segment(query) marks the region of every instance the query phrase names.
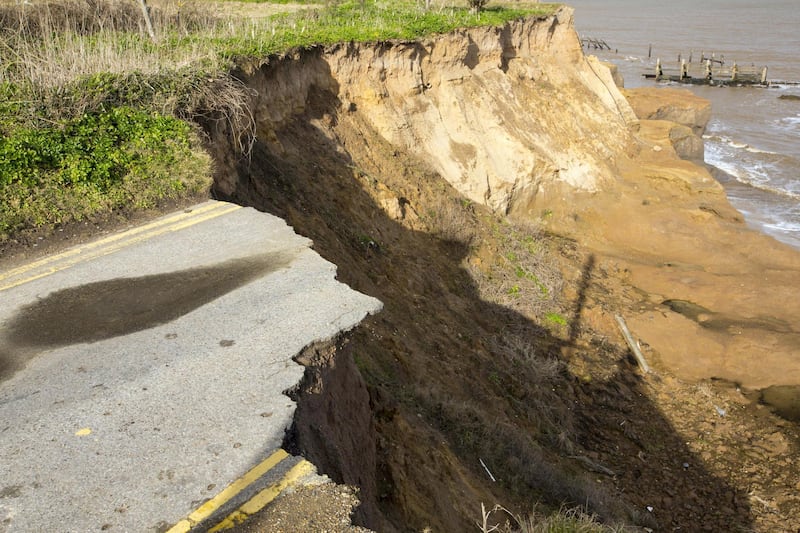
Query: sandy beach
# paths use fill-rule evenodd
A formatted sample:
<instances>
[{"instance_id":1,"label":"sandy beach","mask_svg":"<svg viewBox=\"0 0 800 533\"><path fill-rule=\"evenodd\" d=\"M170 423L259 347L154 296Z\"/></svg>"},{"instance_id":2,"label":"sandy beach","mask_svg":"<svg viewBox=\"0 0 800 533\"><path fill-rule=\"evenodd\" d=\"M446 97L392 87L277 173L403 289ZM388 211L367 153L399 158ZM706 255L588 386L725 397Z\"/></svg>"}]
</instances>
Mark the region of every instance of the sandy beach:
<instances>
[{"instance_id":1,"label":"sandy beach","mask_svg":"<svg viewBox=\"0 0 800 533\"><path fill-rule=\"evenodd\" d=\"M800 367L795 360L800 352L800 327L796 321L800 313L800 252L746 227L742 216L731 207L721 187L705 168L677 158L670 141L671 130L645 117L671 106L673 118L702 116L685 109L704 105L702 99L683 98L677 89L641 89L630 93L649 98L651 109L644 105L634 107L643 117L636 157L619 163L620 177L613 192L593 198L585 210L577 209L580 215L571 232L587 246L617 264L630 286L641 295L631 301L630 325L648 346L653 358L679 377L692 380L721 378L751 390L776 385L800 385Z\"/></svg>"}]
</instances>

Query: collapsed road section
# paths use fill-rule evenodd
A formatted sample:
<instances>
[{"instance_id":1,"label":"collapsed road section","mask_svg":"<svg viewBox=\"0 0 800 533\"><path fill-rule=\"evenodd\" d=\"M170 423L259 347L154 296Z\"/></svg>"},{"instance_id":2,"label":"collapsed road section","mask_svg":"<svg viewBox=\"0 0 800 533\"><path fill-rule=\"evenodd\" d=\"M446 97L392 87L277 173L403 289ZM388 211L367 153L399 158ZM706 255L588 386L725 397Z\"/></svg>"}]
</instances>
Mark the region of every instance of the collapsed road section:
<instances>
[{"instance_id":1,"label":"collapsed road section","mask_svg":"<svg viewBox=\"0 0 800 533\"><path fill-rule=\"evenodd\" d=\"M332 338L381 308L381 303L335 281L336 267L310 249L311 241L299 236L280 218L231 204L212 201L0 274L0 454L3 458L0 520L7 531L103 530L126 531L165 530L193 515L204 502L222 502L226 487L270 483L251 474L278 452L296 406L283 392L299 383L305 370L291 358L312 342ZM300 460L281 462L289 469Z\"/></svg>"}]
</instances>

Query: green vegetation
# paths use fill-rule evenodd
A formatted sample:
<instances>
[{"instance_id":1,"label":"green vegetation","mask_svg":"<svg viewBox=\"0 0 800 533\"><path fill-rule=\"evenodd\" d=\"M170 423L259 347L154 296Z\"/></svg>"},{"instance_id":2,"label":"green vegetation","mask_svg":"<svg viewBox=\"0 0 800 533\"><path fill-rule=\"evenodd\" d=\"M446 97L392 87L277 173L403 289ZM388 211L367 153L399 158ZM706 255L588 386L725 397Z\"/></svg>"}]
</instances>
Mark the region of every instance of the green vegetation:
<instances>
[{"instance_id":1,"label":"green vegetation","mask_svg":"<svg viewBox=\"0 0 800 533\"><path fill-rule=\"evenodd\" d=\"M237 65L258 64L272 54L283 53L294 48L351 41L380 41L390 39L411 39L464 27L497 25L526 16L551 13L553 4L516 4L512 7L494 6L475 14L465 5L434 4L428 9L416 1L353 1L321 5L305 2L302 9L279 0L226 3L150 1L157 42L153 42L141 24L141 13L136 2L79 2L63 0L51 3L0 3L0 133L4 136L0 149L0 243L22 231L100 216L118 208L151 206L166 198L195 192L210 185L210 166L193 127L181 126L176 120L192 123L225 119L244 153L252 140L253 122L248 110L249 91L231 73Z\"/></svg>"},{"instance_id":2,"label":"green vegetation","mask_svg":"<svg viewBox=\"0 0 800 533\"><path fill-rule=\"evenodd\" d=\"M482 296L488 300L516 310L528 316L543 318L549 322L548 313L559 306L557 300L563 281L560 274L549 259L549 253L540 228L536 224L521 222L510 224L502 220L492 223L492 232L502 245L502 253L498 253L492 266L476 268L472 264L470 270L476 280ZM465 228L464 223L458 227Z\"/></svg>"},{"instance_id":3,"label":"green vegetation","mask_svg":"<svg viewBox=\"0 0 800 533\"><path fill-rule=\"evenodd\" d=\"M209 161L205 153L193 151L191 131L187 123L174 118L125 107L116 107L106 111L88 114L55 126L39 128L18 127L0 140L0 236L21 228L48 226L85 219L99 213L122 209L151 207L161 200L199 192L208 187Z\"/></svg>"},{"instance_id":4,"label":"green vegetation","mask_svg":"<svg viewBox=\"0 0 800 533\"><path fill-rule=\"evenodd\" d=\"M568 321L561 315L557 313L551 312L545 315L545 319L549 322L557 325L566 326Z\"/></svg>"},{"instance_id":5,"label":"green vegetation","mask_svg":"<svg viewBox=\"0 0 800 533\"><path fill-rule=\"evenodd\" d=\"M522 17L550 14L555 8L554 4L515 4L511 7L493 6L473 15L466 6L436 4L429 9L414 1L367 0L330 3L326 7L310 4L304 9L288 11L275 1L248 3L255 11L237 11L227 14L225 9L214 10L215 4L195 1L159 4L151 9L158 42L154 43L141 27L138 9L134 2L98 1L95 6L63 0L60 4L0 5L0 82L28 88L36 95L70 85L78 78L104 73L123 74L167 75L187 68L217 77L226 72L240 59L261 59L299 47L354 41L384 41L390 39L412 39L467 27L500 25Z\"/></svg>"}]
</instances>

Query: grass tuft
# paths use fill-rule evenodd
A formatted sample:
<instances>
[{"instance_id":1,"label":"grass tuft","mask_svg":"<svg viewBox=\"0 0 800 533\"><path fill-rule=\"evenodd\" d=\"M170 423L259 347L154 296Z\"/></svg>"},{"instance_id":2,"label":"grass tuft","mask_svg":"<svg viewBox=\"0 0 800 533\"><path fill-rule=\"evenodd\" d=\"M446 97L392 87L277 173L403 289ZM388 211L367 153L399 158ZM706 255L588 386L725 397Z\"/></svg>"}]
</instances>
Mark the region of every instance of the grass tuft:
<instances>
[{"instance_id":1,"label":"grass tuft","mask_svg":"<svg viewBox=\"0 0 800 533\"><path fill-rule=\"evenodd\" d=\"M540 228L533 224L519 222L513 225L494 223L494 232L501 242L504 250L502 254L491 254L494 262L487 264L469 264L470 271L478 286L482 296L487 300L512 309L531 317L549 319L559 307L558 296L563 285L563 278L558 270L548 259L547 240Z\"/></svg>"}]
</instances>

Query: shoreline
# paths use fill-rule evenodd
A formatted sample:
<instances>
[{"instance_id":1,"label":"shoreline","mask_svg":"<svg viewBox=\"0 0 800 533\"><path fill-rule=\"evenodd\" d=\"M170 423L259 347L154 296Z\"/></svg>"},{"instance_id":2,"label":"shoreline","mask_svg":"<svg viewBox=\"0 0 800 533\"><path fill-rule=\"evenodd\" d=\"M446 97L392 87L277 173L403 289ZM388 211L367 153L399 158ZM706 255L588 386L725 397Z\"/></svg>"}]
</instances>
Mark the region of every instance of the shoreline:
<instances>
[{"instance_id":1,"label":"shoreline","mask_svg":"<svg viewBox=\"0 0 800 533\"><path fill-rule=\"evenodd\" d=\"M724 169L710 163L706 163L710 173L722 184L732 205L743 214L745 221L753 229L780 242L800 251L800 236L795 237L792 233L786 230L778 230L770 231L768 227L769 222L766 218L766 203L774 204L774 200L786 199L786 197L769 191L765 191L751 185L742 182ZM745 202L750 202L763 205L754 205L758 211L741 210ZM765 198L758 198L759 195L776 197L771 201ZM735 194L738 190L742 195Z\"/></svg>"}]
</instances>

